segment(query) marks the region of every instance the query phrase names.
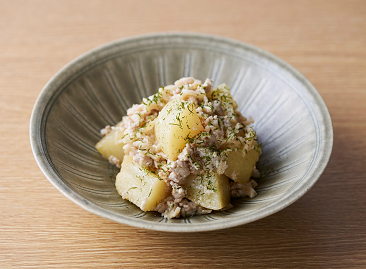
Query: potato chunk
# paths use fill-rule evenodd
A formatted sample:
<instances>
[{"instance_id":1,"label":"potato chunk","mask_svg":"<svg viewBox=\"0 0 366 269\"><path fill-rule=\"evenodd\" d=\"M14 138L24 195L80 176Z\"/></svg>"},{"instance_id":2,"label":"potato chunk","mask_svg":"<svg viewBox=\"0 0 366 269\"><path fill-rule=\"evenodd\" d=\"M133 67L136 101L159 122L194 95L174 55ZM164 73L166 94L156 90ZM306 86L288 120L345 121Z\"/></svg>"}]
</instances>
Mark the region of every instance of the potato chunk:
<instances>
[{"instance_id":1,"label":"potato chunk","mask_svg":"<svg viewBox=\"0 0 366 269\"><path fill-rule=\"evenodd\" d=\"M162 148L163 152L168 156L169 160L174 161L176 160L179 154L185 146L188 140L203 131L203 127L197 114L193 103L176 99L171 101L162 109L157 118L155 128L155 134L159 144Z\"/></svg>"},{"instance_id":2,"label":"potato chunk","mask_svg":"<svg viewBox=\"0 0 366 269\"><path fill-rule=\"evenodd\" d=\"M226 162L228 166L226 169L224 174L230 178L235 181L243 184L249 182L252 174L253 169L258 161L260 153L260 149L251 149L246 153L244 149L239 149L235 151L227 151L228 158Z\"/></svg>"},{"instance_id":3,"label":"potato chunk","mask_svg":"<svg viewBox=\"0 0 366 269\"><path fill-rule=\"evenodd\" d=\"M123 198L129 200L140 208L145 211L152 211L157 204L164 199L169 195L168 189L166 183L162 180L156 175L147 169L142 167L133 161L133 157L128 155L124 157L121 169L116 178L115 186L118 192Z\"/></svg>"},{"instance_id":4,"label":"potato chunk","mask_svg":"<svg viewBox=\"0 0 366 269\"><path fill-rule=\"evenodd\" d=\"M109 159L111 155L112 155L118 159L122 162L124 154L123 145L125 144L121 143L117 143L117 141L121 139L123 135L123 132L118 128L114 128L98 142L95 147L100 153L104 158ZM119 126L121 122L117 124L115 126Z\"/></svg>"},{"instance_id":5,"label":"potato chunk","mask_svg":"<svg viewBox=\"0 0 366 269\"><path fill-rule=\"evenodd\" d=\"M214 172L206 175L196 175L192 174L188 176L185 184L183 185L187 188L187 193L186 197L199 205L209 209L215 210L219 210L229 205L230 201L230 193L229 178L224 175L220 175Z\"/></svg>"}]
</instances>

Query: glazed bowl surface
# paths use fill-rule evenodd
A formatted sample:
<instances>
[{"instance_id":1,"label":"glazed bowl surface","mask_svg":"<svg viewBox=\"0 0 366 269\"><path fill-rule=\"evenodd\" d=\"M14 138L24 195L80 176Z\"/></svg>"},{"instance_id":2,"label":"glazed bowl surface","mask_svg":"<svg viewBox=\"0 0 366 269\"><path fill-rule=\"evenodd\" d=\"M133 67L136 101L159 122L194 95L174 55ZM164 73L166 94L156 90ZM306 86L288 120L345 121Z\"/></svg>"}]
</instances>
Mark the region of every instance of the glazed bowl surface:
<instances>
[{"instance_id":1,"label":"glazed bowl surface","mask_svg":"<svg viewBox=\"0 0 366 269\"><path fill-rule=\"evenodd\" d=\"M85 53L67 65L54 76L43 89L34 107L30 125L30 134L32 149L39 166L51 183L67 197L88 211L121 223L148 229L176 232L191 232L221 229L249 223L272 214L288 206L307 192L319 178L325 168L331 153L333 142L333 133L331 119L324 101L310 82L294 68L279 58L257 47L231 39L211 35L184 33L158 33L117 40ZM257 165L261 175L257 189L258 195L252 199L244 198L232 200L233 208L199 216L168 220L153 212L144 212L118 195L114 185L116 175L119 171L100 155L94 146L101 137L99 130L108 125L113 125L120 121L129 107L157 91L160 86L171 84L178 78L192 76L203 81L211 77L215 86L224 83L228 85L243 115L252 117L263 152Z\"/></svg>"}]
</instances>

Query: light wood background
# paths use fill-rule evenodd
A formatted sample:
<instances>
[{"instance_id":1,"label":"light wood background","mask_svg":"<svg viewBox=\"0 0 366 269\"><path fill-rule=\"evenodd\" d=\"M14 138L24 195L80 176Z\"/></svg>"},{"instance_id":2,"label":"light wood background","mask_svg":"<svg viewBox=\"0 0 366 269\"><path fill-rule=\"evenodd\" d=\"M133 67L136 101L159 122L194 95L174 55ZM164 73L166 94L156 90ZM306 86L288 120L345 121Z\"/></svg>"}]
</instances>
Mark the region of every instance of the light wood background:
<instances>
[{"instance_id":1,"label":"light wood background","mask_svg":"<svg viewBox=\"0 0 366 269\"><path fill-rule=\"evenodd\" d=\"M120 1L35 1L1 0L0 5L0 166L0 268L36 267L41 268L275 268L366 268L366 30L366 1L291 1ZM163 31L186 31L216 34L251 43L275 54L291 64L301 72L315 85L327 104L334 124L334 146L332 156L326 170L317 183L305 196L287 208L269 217L244 226L215 232L184 234L164 233L139 229L119 224L87 212L66 198L50 184L38 167L31 152L28 127L32 108L43 86L64 65L82 53L106 42L133 35Z\"/></svg>"}]
</instances>

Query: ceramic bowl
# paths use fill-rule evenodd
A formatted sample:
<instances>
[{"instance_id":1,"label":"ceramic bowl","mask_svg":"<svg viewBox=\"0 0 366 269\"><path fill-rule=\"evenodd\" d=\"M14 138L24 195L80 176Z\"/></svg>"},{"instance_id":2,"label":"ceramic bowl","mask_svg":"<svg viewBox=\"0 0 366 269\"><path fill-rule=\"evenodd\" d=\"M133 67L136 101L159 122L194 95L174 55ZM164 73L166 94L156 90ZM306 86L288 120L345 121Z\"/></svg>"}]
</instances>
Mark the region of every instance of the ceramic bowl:
<instances>
[{"instance_id":1,"label":"ceramic bowl","mask_svg":"<svg viewBox=\"0 0 366 269\"><path fill-rule=\"evenodd\" d=\"M251 222L277 212L297 200L309 190L321 175L330 157L333 141L333 133L331 119L326 106L318 92L306 78L290 65L273 55L257 47L230 39L209 35L185 33L159 33L117 40L87 52L67 65L54 76L43 89L34 107L30 125L30 133L32 149L38 164L45 175L54 186L67 197L85 209L96 214L127 225L162 231L185 232L203 231L227 228ZM233 208L204 215L168 220L153 212L144 212L118 195L114 183L118 169L110 164L93 147L101 137L99 130L106 125L113 125L119 121L132 104L140 103L142 98L155 93L160 86L171 84L176 80L190 75L203 81L207 78L213 79L215 85L225 82L229 86L242 114L255 120L254 126L263 150L258 166L262 175L257 189L258 195L253 199L233 199Z\"/></svg>"}]
</instances>

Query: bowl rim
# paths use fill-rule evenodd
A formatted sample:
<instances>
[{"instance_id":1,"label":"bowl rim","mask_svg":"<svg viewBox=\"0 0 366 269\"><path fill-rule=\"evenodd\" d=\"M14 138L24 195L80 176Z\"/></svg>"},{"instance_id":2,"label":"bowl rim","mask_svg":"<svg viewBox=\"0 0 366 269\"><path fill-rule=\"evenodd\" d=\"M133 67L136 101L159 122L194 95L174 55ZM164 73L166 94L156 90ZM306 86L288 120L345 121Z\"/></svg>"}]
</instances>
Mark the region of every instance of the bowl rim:
<instances>
[{"instance_id":1,"label":"bowl rim","mask_svg":"<svg viewBox=\"0 0 366 269\"><path fill-rule=\"evenodd\" d=\"M65 196L86 210L97 215L107 218L120 223L136 227L159 231L176 232L190 232L209 231L228 228L252 222L278 212L293 203L304 195L316 182L323 172L330 158L333 145L333 129L331 117L327 107L320 94L307 78L288 63L271 53L255 46L247 43L226 37L208 34L185 32L160 32L156 33L144 34L119 39L103 44L84 53L68 63L63 67L49 80L40 93L36 101L31 115L29 131L32 151L39 167L48 180ZM293 75L299 81L306 86L309 93L316 101L312 106L317 106L322 117L321 119L324 127L324 135L327 139L323 141L322 161L318 163L317 169L313 173L307 175L303 188L298 189L285 199L271 204L265 211L262 207L258 214L252 216L237 218L232 218L229 222L224 220L206 223L194 223L188 225L173 223L159 223L123 216L106 210L87 200L79 194L69 189L67 185L61 180L52 168L46 158L41 146L41 116L44 109L44 105L53 95L53 86L57 81L70 75L68 69L76 68L78 64L97 54L110 49L119 45L133 41L140 41L146 39L162 38L165 37L200 38L213 40L217 42L222 42L231 46L244 48L262 56L275 63Z\"/></svg>"}]
</instances>

